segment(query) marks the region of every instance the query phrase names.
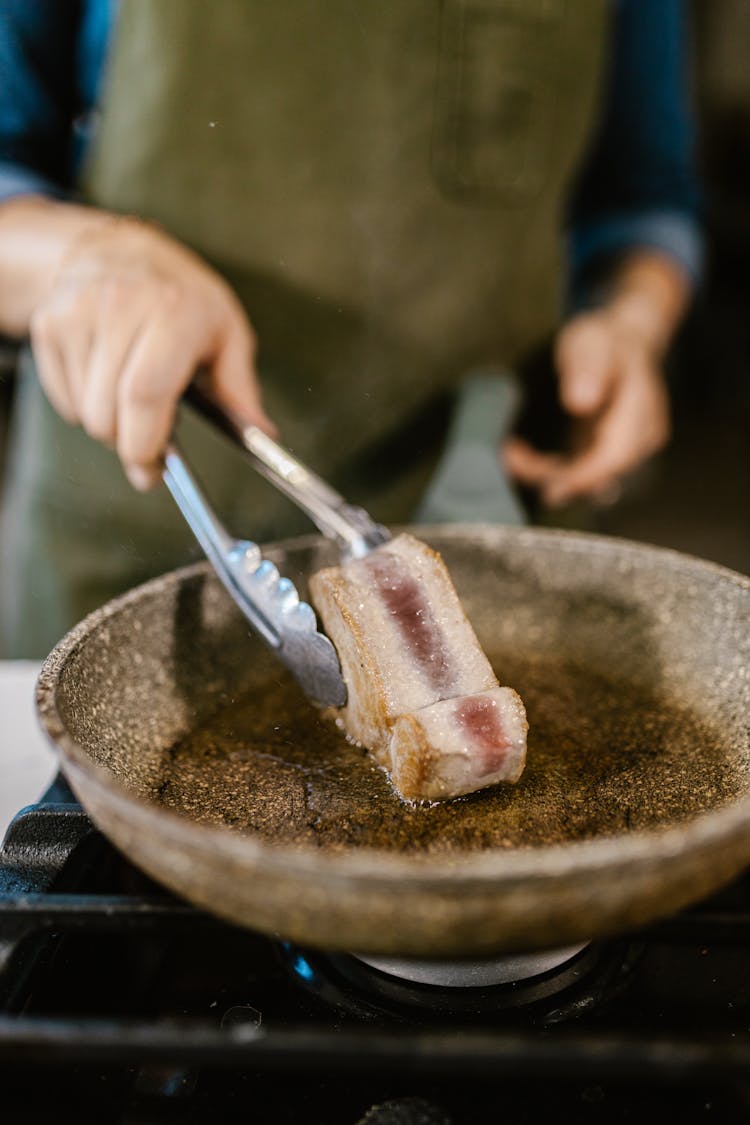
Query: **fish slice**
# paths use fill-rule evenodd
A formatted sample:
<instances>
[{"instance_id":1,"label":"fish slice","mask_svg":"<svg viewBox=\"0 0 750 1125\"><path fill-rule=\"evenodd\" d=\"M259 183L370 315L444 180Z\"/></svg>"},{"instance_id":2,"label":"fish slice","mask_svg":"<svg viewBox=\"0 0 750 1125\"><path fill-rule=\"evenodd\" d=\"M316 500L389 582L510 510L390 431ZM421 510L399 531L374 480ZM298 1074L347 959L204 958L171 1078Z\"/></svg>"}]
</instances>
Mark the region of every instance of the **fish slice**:
<instances>
[{"instance_id":1,"label":"fish slice","mask_svg":"<svg viewBox=\"0 0 750 1125\"><path fill-rule=\"evenodd\" d=\"M173 438L165 450L163 478L187 523L224 586L256 632L291 672L309 698L318 705L341 707L347 702L347 691L336 650L330 640L319 629L313 606L302 600L292 581L281 575L275 565L263 557L260 547L254 541L234 538L219 519L203 491L179 443ZM374 521L364 509L349 504L339 493L255 425L248 425L216 402L196 381L184 397L201 414L244 451L254 468L305 512L320 531L339 546L342 562L361 557L390 538L390 531Z\"/></svg>"}]
</instances>

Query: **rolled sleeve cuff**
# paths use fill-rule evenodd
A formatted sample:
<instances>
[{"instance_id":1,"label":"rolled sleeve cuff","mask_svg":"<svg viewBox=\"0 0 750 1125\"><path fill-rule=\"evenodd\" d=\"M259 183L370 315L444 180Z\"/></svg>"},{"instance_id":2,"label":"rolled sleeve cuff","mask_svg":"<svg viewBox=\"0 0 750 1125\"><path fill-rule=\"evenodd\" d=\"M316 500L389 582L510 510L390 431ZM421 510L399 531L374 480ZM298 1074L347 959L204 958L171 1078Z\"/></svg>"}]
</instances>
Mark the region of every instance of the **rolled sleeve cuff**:
<instances>
[{"instance_id":1,"label":"rolled sleeve cuff","mask_svg":"<svg viewBox=\"0 0 750 1125\"><path fill-rule=\"evenodd\" d=\"M613 213L587 223L580 224L570 234L570 245L574 287L579 288L592 270L604 260L625 252L641 248L657 249L668 255L679 265L693 285L700 284L704 271L705 248L702 231L694 217L684 212L665 210L637 214Z\"/></svg>"},{"instance_id":2,"label":"rolled sleeve cuff","mask_svg":"<svg viewBox=\"0 0 750 1125\"><path fill-rule=\"evenodd\" d=\"M59 185L48 179L26 166L0 161L0 203L15 197L32 194L46 196L59 199L67 198L67 194Z\"/></svg>"}]
</instances>

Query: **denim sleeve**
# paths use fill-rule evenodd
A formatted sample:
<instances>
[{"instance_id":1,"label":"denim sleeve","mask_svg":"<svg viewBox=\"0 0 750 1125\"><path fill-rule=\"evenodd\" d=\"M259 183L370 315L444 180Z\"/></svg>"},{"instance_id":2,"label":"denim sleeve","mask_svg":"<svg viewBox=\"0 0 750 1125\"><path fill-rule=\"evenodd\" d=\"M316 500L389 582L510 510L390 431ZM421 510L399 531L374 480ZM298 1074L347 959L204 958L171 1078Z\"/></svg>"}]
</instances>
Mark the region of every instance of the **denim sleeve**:
<instances>
[{"instance_id":1,"label":"denim sleeve","mask_svg":"<svg viewBox=\"0 0 750 1125\"><path fill-rule=\"evenodd\" d=\"M77 0L0 0L0 200L31 192L63 196L71 186L72 164L73 122L82 107L76 71L77 59L77 39L81 5Z\"/></svg>"},{"instance_id":2,"label":"denim sleeve","mask_svg":"<svg viewBox=\"0 0 750 1125\"><path fill-rule=\"evenodd\" d=\"M703 249L700 196L696 163L688 15L683 0L614 0L610 64L603 101L603 111L597 134L573 194L569 217L569 241L573 303L584 301L594 279L606 265L623 252L640 247L656 248L671 256L694 283L702 277Z\"/></svg>"}]
</instances>

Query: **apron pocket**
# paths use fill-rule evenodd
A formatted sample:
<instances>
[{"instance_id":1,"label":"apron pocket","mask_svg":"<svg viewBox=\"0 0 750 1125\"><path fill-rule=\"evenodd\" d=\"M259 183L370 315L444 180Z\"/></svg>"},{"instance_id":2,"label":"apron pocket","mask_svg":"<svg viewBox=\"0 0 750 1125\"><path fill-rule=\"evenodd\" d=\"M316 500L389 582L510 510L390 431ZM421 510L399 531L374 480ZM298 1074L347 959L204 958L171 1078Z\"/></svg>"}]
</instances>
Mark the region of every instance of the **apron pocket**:
<instances>
[{"instance_id":1,"label":"apron pocket","mask_svg":"<svg viewBox=\"0 0 750 1125\"><path fill-rule=\"evenodd\" d=\"M528 202L541 194L549 175L548 157L551 147L556 97L554 75L550 75L550 60L555 58L555 46L562 27L563 0L444 0L442 7L440 52L432 148L432 173L443 193L469 202L511 206Z\"/></svg>"}]
</instances>

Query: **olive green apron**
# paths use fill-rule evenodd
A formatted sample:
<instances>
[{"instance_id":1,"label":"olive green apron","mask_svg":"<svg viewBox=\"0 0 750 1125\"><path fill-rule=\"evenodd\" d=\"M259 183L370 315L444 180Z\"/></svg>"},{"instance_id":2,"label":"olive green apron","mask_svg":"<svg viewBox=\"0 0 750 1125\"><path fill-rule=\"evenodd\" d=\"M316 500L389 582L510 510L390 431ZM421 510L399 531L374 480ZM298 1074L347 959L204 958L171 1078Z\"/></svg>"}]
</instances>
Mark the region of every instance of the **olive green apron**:
<instances>
[{"instance_id":1,"label":"olive green apron","mask_svg":"<svg viewBox=\"0 0 750 1125\"><path fill-rule=\"evenodd\" d=\"M560 306L563 201L589 135L597 103L605 28L606 0L253 0L142 0L122 4L96 144L81 189L94 205L155 220L207 258L235 287L258 334L265 402L287 445L351 498L388 523L411 519L442 453L453 398L469 372L515 369L554 329ZM28 369L20 390L3 538L2 637L12 655L41 656L83 614L124 588L199 555L163 486L146 498L130 490L113 455L56 419ZM310 525L201 423L186 418L184 443L217 508L236 533L261 541L310 529ZM486 518L503 515L491 502Z\"/></svg>"}]
</instances>

